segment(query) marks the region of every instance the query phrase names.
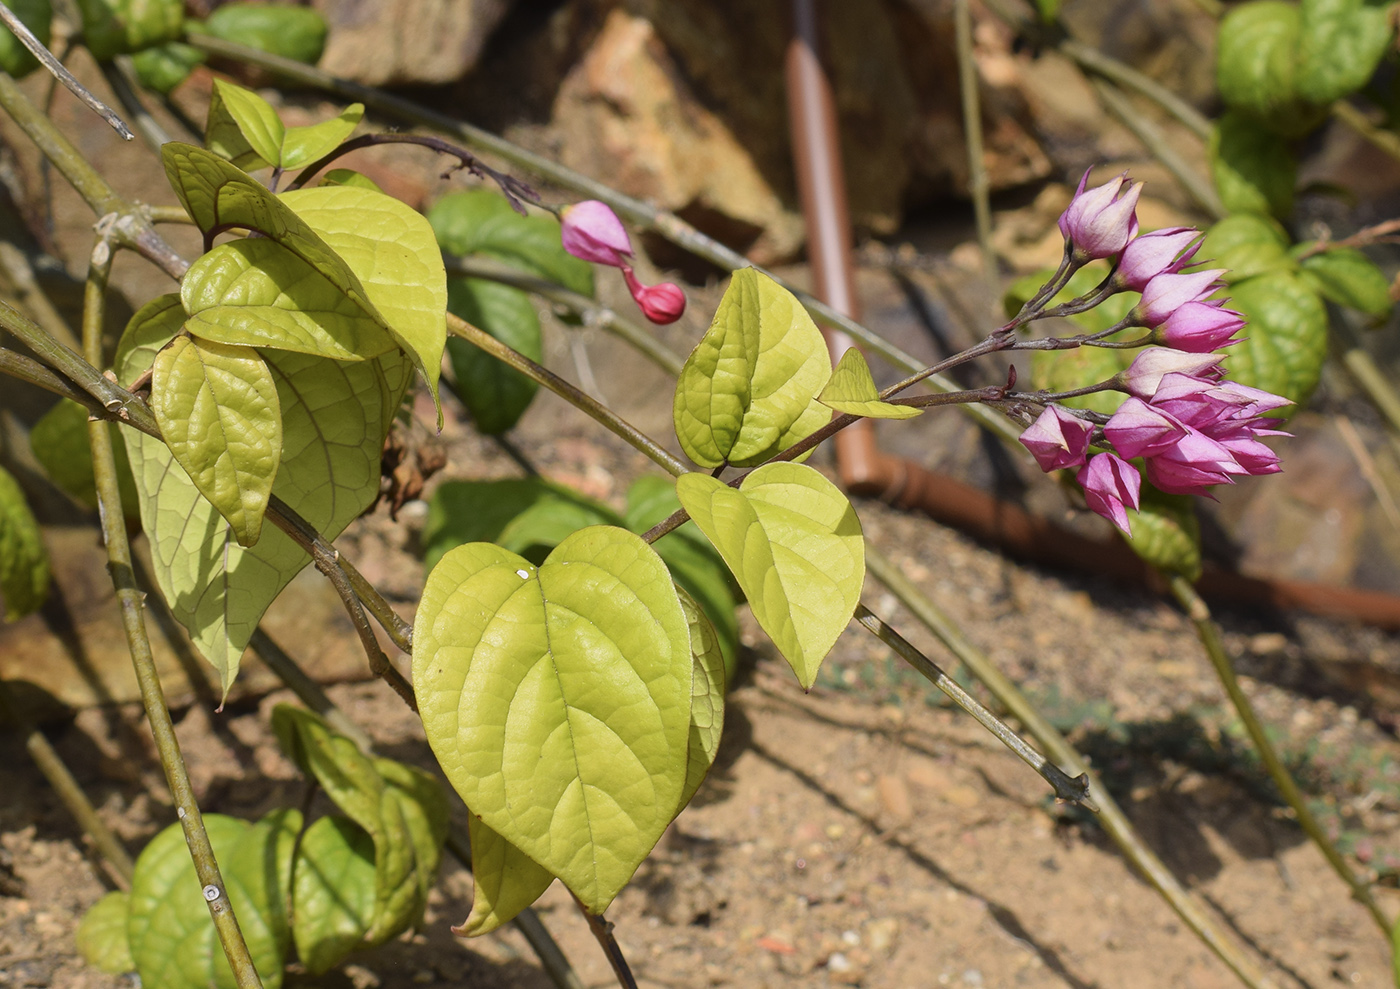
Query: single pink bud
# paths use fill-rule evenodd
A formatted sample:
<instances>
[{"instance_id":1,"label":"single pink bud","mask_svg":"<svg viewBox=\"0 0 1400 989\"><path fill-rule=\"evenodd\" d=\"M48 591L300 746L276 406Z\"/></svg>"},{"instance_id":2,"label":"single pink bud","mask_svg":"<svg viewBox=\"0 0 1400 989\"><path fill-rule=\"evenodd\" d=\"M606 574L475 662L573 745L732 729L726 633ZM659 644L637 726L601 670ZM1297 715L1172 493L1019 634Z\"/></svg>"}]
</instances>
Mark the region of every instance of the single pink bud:
<instances>
[{"instance_id":1,"label":"single pink bud","mask_svg":"<svg viewBox=\"0 0 1400 989\"><path fill-rule=\"evenodd\" d=\"M1116 283L1123 289L1141 292L1148 282L1158 274L1178 272L1190 263L1199 245L1191 245L1201 235L1195 228L1175 227L1155 231L1135 237L1124 248L1114 275Z\"/></svg>"},{"instance_id":2,"label":"single pink bud","mask_svg":"<svg viewBox=\"0 0 1400 989\"><path fill-rule=\"evenodd\" d=\"M562 244L568 253L585 261L622 268L632 249L629 238L623 225L612 209L602 202L591 200L563 207L560 211Z\"/></svg>"},{"instance_id":3,"label":"single pink bud","mask_svg":"<svg viewBox=\"0 0 1400 989\"><path fill-rule=\"evenodd\" d=\"M1143 456L1149 456L1165 451L1187 434L1187 427L1170 415L1135 397L1130 397L1123 402L1104 427L1104 435L1122 457L1128 459Z\"/></svg>"},{"instance_id":4,"label":"single pink bud","mask_svg":"<svg viewBox=\"0 0 1400 989\"><path fill-rule=\"evenodd\" d=\"M1208 494L1209 487L1223 483L1234 483L1232 475L1246 474L1247 470L1238 464L1229 450L1197 430L1191 430L1175 444L1159 454L1146 458L1147 479L1157 488L1170 494Z\"/></svg>"},{"instance_id":5,"label":"single pink bud","mask_svg":"<svg viewBox=\"0 0 1400 989\"><path fill-rule=\"evenodd\" d=\"M1149 400L1156 392L1165 374L1176 373L1216 381L1222 376L1224 370L1218 366L1225 355L1188 353L1164 347L1147 347L1140 352L1126 371L1120 373L1118 380L1132 395Z\"/></svg>"},{"instance_id":6,"label":"single pink bud","mask_svg":"<svg viewBox=\"0 0 1400 989\"><path fill-rule=\"evenodd\" d=\"M1152 278L1143 289L1141 300L1130 315L1134 324L1156 328L1180 307L1189 302L1202 302L1219 287L1218 279L1226 269L1211 269L1193 273L1162 273Z\"/></svg>"},{"instance_id":7,"label":"single pink bud","mask_svg":"<svg viewBox=\"0 0 1400 989\"><path fill-rule=\"evenodd\" d=\"M1031 453L1044 472L1085 465L1092 425L1054 405L1046 407L1036 421L1021 434L1020 441Z\"/></svg>"},{"instance_id":8,"label":"single pink bud","mask_svg":"<svg viewBox=\"0 0 1400 989\"><path fill-rule=\"evenodd\" d=\"M1075 254L1081 261L1109 257L1120 252L1137 232L1135 210L1141 191L1141 183L1133 184L1123 191L1126 175L1118 176L1100 187L1084 191L1090 171L1086 170L1074 197L1058 223L1060 231L1072 243Z\"/></svg>"},{"instance_id":9,"label":"single pink bud","mask_svg":"<svg viewBox=\"0 0 1400 989\"><path fill-rule=\"evenodd\" d=\"M1132 535L1125 508L1138 509L1141 477L1133 466L1111 453L1095 454L1076 477L1084 491L1088 507L1110 521L1127 535Z\"/></svg>"},{"instance_id":10,"label":"single pink bud","mask_svg":"<svg viewBox=\"0 0 1400 989\"><path fill-rule=\"evenodd\" d=\"M1208 353L1241 341L1233 335L1247 324L1241 313L1203 302L1186 302L1176 309L1157 328L1153 337L1171 348L1198 354Z\"/></svg>"},{"instance_id":11,"label":"single pink bud","mask_svg":"<svg viewBox=\"0 0 1400 989\"><path fill-rule=\"evenodd\" d=\"M655 324L664 325L674 322L682 316L685 310L687 301L683 292L677 285L670 283L661 283L654 286L643 285L636 277L631 267L623 264L621 268L630 292L645 317Z\"/></svg>"}]
</instances>

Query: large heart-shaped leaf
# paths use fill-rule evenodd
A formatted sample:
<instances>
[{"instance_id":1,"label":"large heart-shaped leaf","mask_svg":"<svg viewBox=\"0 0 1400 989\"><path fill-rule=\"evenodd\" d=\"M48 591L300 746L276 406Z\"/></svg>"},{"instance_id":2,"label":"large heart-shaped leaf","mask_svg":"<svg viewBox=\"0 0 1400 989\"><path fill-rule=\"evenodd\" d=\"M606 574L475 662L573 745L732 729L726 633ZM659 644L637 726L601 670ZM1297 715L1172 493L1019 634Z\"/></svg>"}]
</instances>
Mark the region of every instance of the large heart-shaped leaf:
<instances>
[{"instance_id":1,"label":"large heart-shaped leaf","mask_svg":"<svg viewBox=\"0 0 1400 989\"><path fill-rule=\"evenodd\" d=\"M564 251L558 222L551 216L520 216L503 197L488 189L476 189L447 195L434 204L427 215L442 249L454 255L484 254L560 284L588 297L594 295L593 266Z\"/></svg>"},{"instance_id":2,"label":"large heart-shaped leaf","mask_svg":"<svg viewBox=\"0 0 1400 989\"><path fill-rule=\"evenodd\" d=\"M595 914L604 910L657 841L676 810L686 773L692 666L686 622L664 562L638 536L614 527L594 526L568 536L540 567L500 547L476 542L449 551L430 574L415 621L414 684L427 736L447 776L475 815L565 883Z\"/></svg>"},{"instance_id":3,"label":"large heart-shaped leaf","mask_svg":"<svg viewBox=\"0 0 1400 989\"><path fill-rule=\"evenodd\" d=\"M1300 19L1298 6L1280 0L1256 0L1235 7L1223 18L1217 36L1217 83L1221 96L1230 107L1244 111L1284 136L1298 136L1315 127L1326 110L1308 103L1298 91Z\"/></svg>"},{"instance_id":4,"label":"large heart-shaped leaf","mask_svg":"<svg viewBox=\"0 0 1400 989\"><path fill-rule=\"evenodd\" d=\"M1232 284L1230 306L1247 316L1246 339L1229 349L1230 377L1242 383L1283 396L1300 405L1305 402L1317 385L1327 354L1327 315L1320 298L1296 276L1286 272L1273 272Z\"/></svg>"},{"instance_id":5,"label":"large heart-shaped leaf","mask_svg":"<svg viewBox=\"0 0 1400 989\"><path fill-rule=\"evenodd\" d=\"M921 414L923 409L894 404L881 400L867 362L859 350L853 347L843 354L829 381L818 397L821 403L839 412L872 418L907 419Z\"/></svg>"},{"instance_id":6,"label":"large heart-shaped leaf","mask_svg":"<svg viewBox=\"0 0 1400 989\"><path fill-rule=\"evenodd\" d=\"M298 956L309 973L316 976L329 970L355 950L365 946L365 936L373 922L375 899L375 851L372 838L365 830L347 818L331 814L314 822L302 835L294 864L292 933Z\"/></svg>"},{"instance_id":7,"label":"large heart-shaped leaf","mask_svg":"<svg viewBox=\"0 0 1400 989\"><path fill-rule=\"evenodd\" d=\"M1208 154L1212 177L1223 204L1230 211L1257 212L1285 218L1292 210L1297 173L1297 162L1286 140L1245 114L1231 111L1225 114L1217 123L1209 141Z\"/></svg>"},{"instance_id":8,"label":"large heart-shaped leaf","mask_svg":"<svg viewBox=\"0 0 1400 989\"><path fill-rule=\"evenodd\" d=\"M139 51L144 48L177 39L181 32L184 6L181 0L78 0L78 8L81 15L83 41L95 59L100 62L109 60L119 54Z\"/></svg>"},{"instance_id":9,"label":"large heart-shaped leaf","mask_svg":"<svg viewBox=\"0 0 1400 989\"><path fill-rule=\"evenodd\" d=\"M485 434L498 435L514 427L530 404L538 389L535 381L465 340L454 338L446 342L455 377L455 391L469 410L478 429ZM509 286L480 279L454 278L448 282L448 309L536 363L544 358L539 319L530 297L524 292Z\"/></svg>"},{"instance_id":10,"label":"large heart-shaped leaf","mask_svg":"<svg viewBox=\"0 0 1400 989\"><path fill-rule=\"evenodd\" d=\"M469 916L461 925L452 929L458 936L471 937L484 935L507 923L538 899L556 878L551 873L475 816L469 818L474 894Z\"/></svg>"},{"instance_id":11,"label":"large heart-shaped leaf","mask_svg":"<svg viewBox=\"0 0 1400 989\"><path fill-rule=\"evenodd\" d=\"M1368 3L1364 0L1302 0L1299 6L1300 27L1298 50L1298 65L1295 84L1299 95L1315 104L1326 104L1349 95L1364 87L1377 68L1393 38L1392 13L1385 5Z\"/></svg>"},{"instance_id":12,"label":"large heart-shaped leaf","mask_svg":"<svg viewBox=\"0 0 1400 989\"><path fill-rule=\"evenodd\" d=\"M215 79L206 122L205 143L207 148L247 172L279 163L285 128L275 109L255 93L225 80Z\"/></svg>"},{"instance_id":13,"label":"large heart-shaped leaf","mask_svg":"<svg viewBox=\"0 0 1400 989\"><path fill-rule=\"evenodd\" d=\"M137 862L129 899L127 931L131 955L143 985L174 989L236 989L237 983L221 948L179 822L164 829L146 846ZM203 818L224 881L225 889L257 971L266 989L277 989L282 983L284 958L291 939L284 905L290 886L293 848L302 822L297 810L278 810L256 824L212 813Z\"/></svg>"},{"instance_id":14,"label":"large heart-shaped leaf","mask_svg":"<svg viewBox=\"0 0 1400 989\"><path fill-rule=\"evenodd\" d=\"M130 952L127 933L128 907L128 893L114 891L106 894L89 909L78 926L75 937L76 944L85 961L98 970L111 974L119 974L134 971L136 967Z\"/></svg>"},{"instance_id":15,"label":"large heart-shaped leaf","mask_svg":"<svg viewBox=\"0 0 1400 989\"><path fill-rule=\"evenodd\" d=\"M169 449L196 487L228 521L241 546L256 544L282 452L282 426L276 386L268 366L253 348L197 341L182 335L156 355L153 367L151 406Z\"/></svg>"},{"instance_id":16,"label":"large heart-shaped leaf","mask_svg":"<svg viewBox=\"0 0 1400 989\"><path fill-rule=\"evenodd\" d=\"M447 291L445 269L434 234L423 216L395 198L358 186L331 186L287 192L280 198L322 236L355 272L375 309L384 319L388 328L428 382L435 400L446 336Z\"/></svg>"},{"instance_id":17,"label":"large heart-shaped leaf","mask_svg":"<svg viewBox=\"0 0 1400 989\"><path fill-rule=\"evenodd\" d=\"M377 356L397 347L395 340L378 321L311 265L270 239L252 238L217 246L193 264L181 282L181 298L189 318L185 328L199 338L226 344L269 347L344 360L359 360Z\"/></svg>"},{"instance_id":18,"label":"large heart-shaped leaf","mask_svg":"<svg viewBox=\"0 0 1400 989\"><path fill-rule=\"evenodd\" d=\"M6 620L13 621L36 610L46 600L50 574L49 562L39 527L17 482L11 474L0 467L0 593L4 599Z\"/></svg>"},{"instance_id":19,"label":"large heart-shaped leaf","mask_svg":"<svg viewBox=\"0 0 1400 989\"><path fill-rule=\"evenodd\" d=\"M793 668L804 688L811 688L821 663L854 613L864 581L864 549L861 525L848 499L828 480L807 465L774 462L750 473L737 490L703 473L686 473L677 482L677 495L697 525L720 552L746 594L754 616Z\"/></svg>"},{"instance_id":20,"label":"large heart-shaped leaf","mask_svg":"<svg viewBox=\"0 0 1400 989\"><path fill-rule=\"evenodd\" d=\"M225 692L236 675L244 647L268 606L310 558L279 530L266 531L255 547L239 547L227 522L197 490L163 443L131 429L122 431L141 498L141 519L151 545L155 578L175 617L187 628L197 649L220 673ZM334 538L378 496L381 446L412 372L397 349L371 361L349 363L286 352L263 352L276 384L283 425L283 455L272 490L328 538ZM115 365L119 380L129 383L150 365L157 351L179 331L184 315L178 296L168 295L149 303L133 317L119 345Z\"/></svg>"},{"instance_id":21,"label":"large heart-shaped leaf","mask_svg":"<svg viewBox=\"0 0 1400 989\"><path fill-rule=\"evenodd\" d=\"M831 375L829 356L822 335L797 299L767 276L749 267L735 272L708 330L682 368L674 397L673 420L683 451L696 463L709 469L726 462L738 467L760 464L829 422L832 412L815 399Z\"/></svg>"},{"instance_id":22,"label":"large heart-shaped leaf","mask_svg":"<svg viewBox=\"0 0 1400 989\"><path fill-rule=\"evenodd\" d=\"M1297 267L1287 251L1288 239L1280 223L1264 214L1241 213L1223 218L1209 229L1199 249L1200 256L1210 259L1209 266L1227 269L1222 277L1228 285L1269 272L1289 272Z\"/></svg>"},{"instance_id":23,"label":"large heart-shaped leaf","mask_svg":"<svg viewBox=\"0 0 1400 989\"><path fill-rule=\"evenodd\" d=\"M328 28L324 18L315 8L257 2L230 2L217 7L203 24L202 30L214 36L312 65L318 61L323 51Z\"/></svg>"}]
</instances>

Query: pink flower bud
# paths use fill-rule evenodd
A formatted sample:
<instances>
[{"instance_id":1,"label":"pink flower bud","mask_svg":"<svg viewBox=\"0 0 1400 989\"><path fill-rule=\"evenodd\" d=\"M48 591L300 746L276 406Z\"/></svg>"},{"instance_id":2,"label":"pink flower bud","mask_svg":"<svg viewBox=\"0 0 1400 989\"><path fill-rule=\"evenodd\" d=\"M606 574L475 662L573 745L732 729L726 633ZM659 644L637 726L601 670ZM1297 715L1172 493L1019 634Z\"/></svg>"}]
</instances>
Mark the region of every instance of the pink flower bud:
<instances>
[{"instance_id":1,"label":"pink flower bud","mask_svg":"<svg viewBox=\"0 0 1400 989\"><path fill-rule=\"evenodd\" d=\"M1112 453L1099 453L1090 459L1087 466L1078 472L1077 479L1084 491L1088 507L1110 521L1126 534L1132 535L1125 508L1138 509L1141 479L1136 469Z\"/></svg>"},{"instance_id":2,"label":"pink flower bud","mask_svg":"<svg viewBox=\"0 0 1400 989\"><path fill-rule=\"evenodd\" d=\"M1195 228L1175 227L1150 232L1134 238L1123 249L1115 274L1115 281L1121 288L1140 292L1154 276L1164 273L1176 273L1189 264L1199 245L1189 246L1201 235Z\"/></svg>"},{"instance_id":3,"label":"pink flower bud","mask_svg":"<svg viewBox=\"0 0 1400 989\"><path fill-rule=\"evenodd\" d=\"M1152 278L1143 289L1141 300L1130 315L1133 319L1133 324L1156 328L1180 307L1189 302L1201 302L1216 290L1218 278L1226 269L1211 269L1193 273L1161 273Z\"/></svg>"},{"instance_id":4,"label":"pink flower bud","mask_svg":"<svg viewBox=\"0 0 1400 989\"><path fill-rule=\"evenodd\" d=\"M1109 257L1120 252L1137 231L1135 211L1141 189L1141 183L1131 185L1123 192L1126 176L1118 176L1107 183L1086 192L1085 188L1089 174L1086 170L1073 199L1059 220L1059 229L1071 242L1077 257L1083 260Z\"/></svg>"},{"instance_id":5,"label":"pink flower bud","mask_svg":"<svg viewBox=\"0 0 1400 989\"><path fill-rule=\"evenodd\" d=\"M1156 393L1164 375L1174 373L1216 381L1222 376L1224 370L1218 366L1225 356L1217 354L1203 354L1189 353L1164 347L1147 347L1140 352L1126 371L1119 374L1119 381L1132 395L1148 400Z\"/></svg>"},{"instance_id":6,"label":"pink flower bud","mask_svg":"<svg viewBox=\"0 0 1400 989\"><path fill-rule=\"evenodd\" d=\"M1246 470L1237 463L1228 449L1197 430L1191 430L1169 449L1146 459L1147 479L1160 490L1173 494L1208 494L1208 488L1219 483L1234 483L1231 475L1246 474Z\"/></svg>"},{"instance_id":7,"label":"pink flower bud","mask_svg":"<svg viewBox=\"0 0 1400 989\"><path fill-rule=\"evenodd\" d=\"M1165 451L1187 434L1187 427L1168 414L1135 397L1129 397L1122 404L1104 427L1104 434L1121 457L1129 459L1141 456L1149 456Z\"/></svg>"},{"instance_id":8,"label":"pink flower bud","mask_svg":"<svg viewBox=\"0 0 1400 989\"><path fill-rule=\"evenodd\" d=\"M1044 472L1085 465L1092 425L1054 405L1046 407L1036 421L1020 435L1019 440L1031 453Z\"/></svg>"},{"instance_id":9,"label":"pink flower bud","mask_svg":"<svg viewBox=\"0 0 1400 989\"><path fill-rule=\"evenodd\" d=\"M627 232L613 210L602 202L590 200L563 207L561 211L561 240L567 253L586 261L617 267L622 267L632 250Z\"/></svg>"},{"instance_id":10,"label":"pink flower bud","mask_svg":"<svg viewBox=\"0 0 1400 989\"><path fill-rule=\"evenodd\" d=\"M677 285L670 283L663 283L653 286L645 286L636 277L631 267L623 264L621 268L630 292L645 317L651 322L662 325L674 322L682 316L686 307L686 298L683 292Z\"/></svg>"},{"instance_id":11,"label":"pink flower bud","mask_svg":"<svg viewBox=\"0 0 1400 989\"><path fill-rule=\"evenodd\" d=\"M1157 327L1154 338L1170 347L1196 354L1203 354L1241 342L1233 335L1247 324L1240 313L1206 302L1186 302L1176 309Z\"/></svg>"}]
</instances>

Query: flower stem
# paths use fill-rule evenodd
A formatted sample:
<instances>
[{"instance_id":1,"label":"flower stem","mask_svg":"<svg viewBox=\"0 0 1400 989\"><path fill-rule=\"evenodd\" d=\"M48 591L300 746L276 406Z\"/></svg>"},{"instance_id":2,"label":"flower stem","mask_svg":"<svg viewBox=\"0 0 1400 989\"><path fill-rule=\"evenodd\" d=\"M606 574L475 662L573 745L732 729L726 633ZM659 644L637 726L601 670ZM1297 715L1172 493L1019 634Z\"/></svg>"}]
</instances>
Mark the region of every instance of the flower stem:
<instances>
[{"instance_id":1,"label":"flower stem","mask_svg":"<svg viewBox=\"0 0 1400 989\"><path fill-rule=\"evenodd\" d=\"M1315 818L1240 685L1229 656L1208 608L1190 582L1180 575L1170 575L1169 585L1173 595L1187 614L1236 712L1245 726L1258 754L1283 798L1296 815L1300 826L1318 848L1334 870L1351 889L1353 897L1365 907L1385 935L1389 938L1390 924L1373 896L1370 884L1356 875Z\"/></svg>"},{"instance_id":2,"label":"flower stem","mask_svg":"<svg viewBox=\"0 0 1400 989\"><path fill-rule=\"evenodd\" d=\"M968 169L969 192L973 202L976 229L986 280L989 287L995 289L998 275L996 254L992 243L989 195L989 180L985 162L978 76L973 51L971 17L968 0L954 0L955 41Z\"/></svg>"}]
</instances>

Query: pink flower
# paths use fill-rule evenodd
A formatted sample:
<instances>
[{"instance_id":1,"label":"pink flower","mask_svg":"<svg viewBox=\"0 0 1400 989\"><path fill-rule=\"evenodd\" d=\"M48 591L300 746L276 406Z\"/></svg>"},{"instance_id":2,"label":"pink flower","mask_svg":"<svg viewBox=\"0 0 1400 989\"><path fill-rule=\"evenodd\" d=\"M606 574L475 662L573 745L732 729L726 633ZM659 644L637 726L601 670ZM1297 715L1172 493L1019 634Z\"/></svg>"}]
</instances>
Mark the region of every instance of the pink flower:
<instances>
[{"instance_id":1,"label":"pink flower","mask_svg":"<svg viewBox=\"0 0 1400 989\"><path fill-rule=\"evenodd\" d=\"M1151 398L1160 386L1163 376L1170 373L1178 373L1214 381L1219 379L1225 371L1218 366L1225 356L1217 354L1203 354L1189 353L1164 347L1145 347L1138 355L1126 371L1120 373L1118 380L1129 393L1143 399Z\"/></svg>"},{"instance_id":2,"label":"pink flower","mask_svg":"<svg viewBox=\"0 0 1400 989\"><path fill-rule=\"evenodd\" d=\"M1104 426L1104 435L1123 458L1131 458L1156 455L1170 448L1186 435L1187 427L1169 414L1136 397L1129 397Z\"/></svg>"},{"instance_id":3,"label":"pink flower","mask_svg":"<svg viewBox=\"0 0 1400 989\"><path fill-rule=\"evenodd\" d=\"M561 211L561 239L566 252L585 261L622 268L626 258L632 254L632 248L626 230L612 209L602 202L591 200L563 207Z\"/></svg>"},{"instance_id":4,"label":"pink flower","mask_svg":"<svg viewBox=\"0 0 1400 989\"><path fill-rule=\"evenodd\" d=\"M631 267L624 264L621 269L631 294L644 315L651 322L662 325L672 323L679 319L685 310L687 301L683 292L677 285L670 283L663 283L653 286L643 285L636 277Z\"/></svg>"},{"instance_id":5,"label":"pink flower","mask_svg":"<svg viewBox=\"0 0 1400 989\"><path fill-rule=\"evenodd\" d=\"M1158 489L1171 494L1208 494L1208 488L1219 483L1234 483L1231 475L1246 474L1246 469L1236 462L1229 450L1202 433L1192 429L1175 444L1162 452L1146 459L1146 477Z\"/></svg>"},{"instance_id":6,"label":"pink flower","mask_svg":"<svg viewBox=\"0 0 1400 989\"><path fill-rule=\"evenodd\" d=\"M1220 268L1187 274L1166 272L1156 275L1143 287L1141 300L1130 315L1133 324L1156 328L1179 308L1189 302L1201 302L1218 288L1217 278L1226 271Z\"/></svg>"},{"instance_id":7,"label":"pink flower","mask_svg":"<svg viewBox=\"0 0 1400 989\"><path fill-rule=\"evenodd\" d=\"M1207 353L1241 341L1233 335L1247 324L1240 313L1206 302L1186 302L1176 309L1156 329L1154 338L1170 347L1193 353Z\"/></svg>"},{"instance_id":8,"label":"pink flower","mask_svg":"<svg viewBox=\"0 0 1400 989\"><path fill-rule=\"evenodd\" d=\"M1109 257L1121 251L1138 229L1135 211L1141 189L1141 183L1133 184L1123 191L1126 175L1121 175L1100 186L1086 192L1085 188L1089 174L1086 169L1073 199L1059 220L1059 229L1072 244L1076 255L1081 261Z\"/></svg>"},{"instance_id":9,"label":"pink flower","mask_svg":"<svg viewBox=\"0 0 1400 989\"><path fill-rule=\"evenodd\" d=\"M1174 227L1143 234L1129 241L1123 250L1113 278L1121 288L1140 292L1154 276L1164 273L1176 273L1189 264L1199 245L1189 246L1201 235L1195 228Z\"/></svg>"},{"instance_id":10,"label":"pink flower","mask_svg":"<svg viewBox=\"0 0 1400 989\"><path fill-rule=\"evenodd\" d=\"M1020 441L1031 452L1044 472L1085 465L1092 425L1054 405L1046 407L1034 423L1021 434Z\"/></svg>"},{"instance_id":11,"label":"pink flower","mask_svg":"<svg viewBox=\"0 0 1400 989\"><path fill-rule=\"evenodd\" d=\"M1088 507L1110 521L1126 534L1131 534L1125 507L1136 510L1139 506L1141 478L1136 469L1112 453L1099 453L1090 459L1086 467L1079 471L1077 479L1084 491Z\"/></svg>"}]
</instances>

